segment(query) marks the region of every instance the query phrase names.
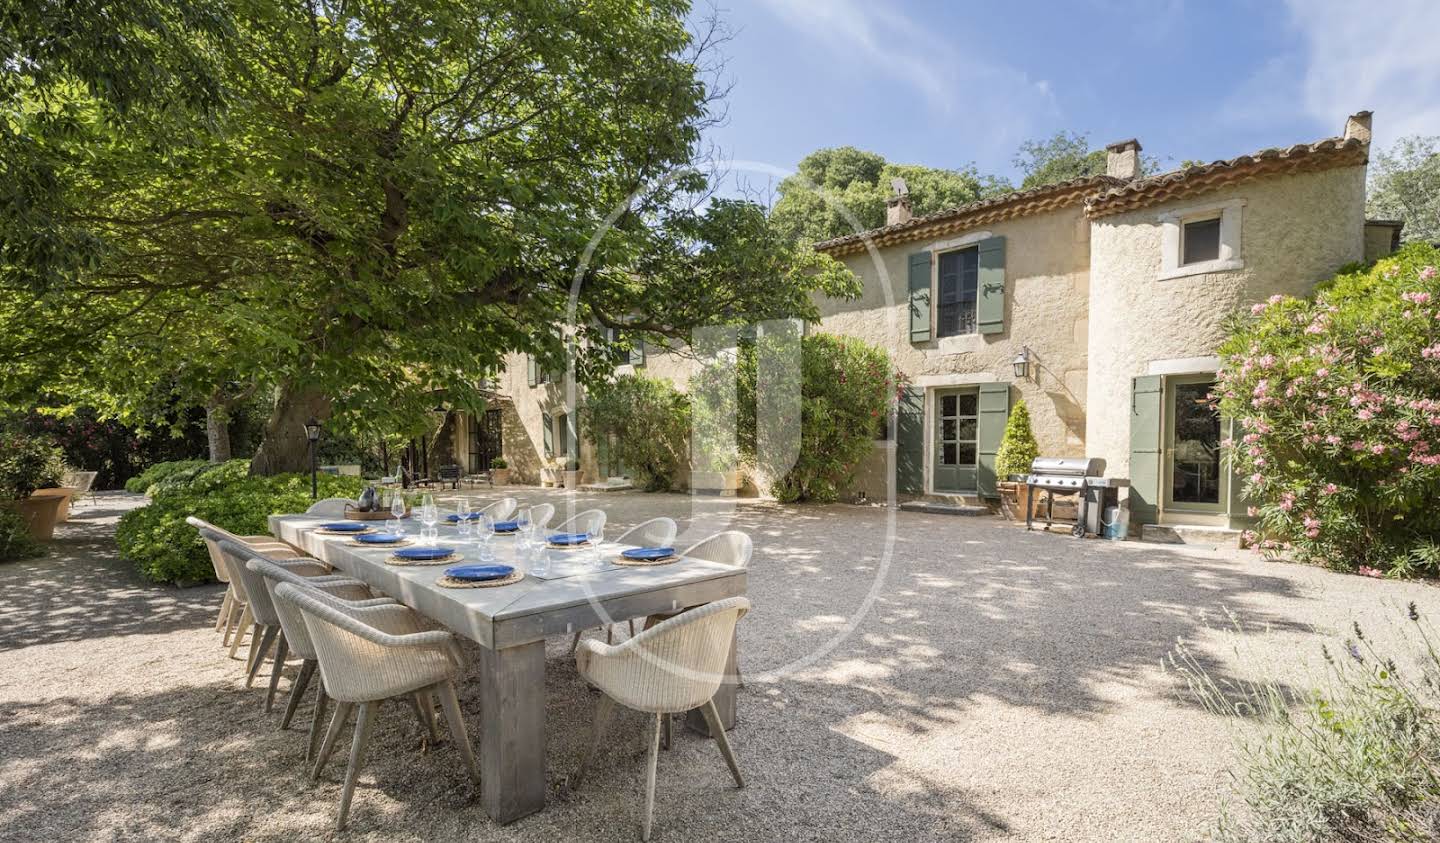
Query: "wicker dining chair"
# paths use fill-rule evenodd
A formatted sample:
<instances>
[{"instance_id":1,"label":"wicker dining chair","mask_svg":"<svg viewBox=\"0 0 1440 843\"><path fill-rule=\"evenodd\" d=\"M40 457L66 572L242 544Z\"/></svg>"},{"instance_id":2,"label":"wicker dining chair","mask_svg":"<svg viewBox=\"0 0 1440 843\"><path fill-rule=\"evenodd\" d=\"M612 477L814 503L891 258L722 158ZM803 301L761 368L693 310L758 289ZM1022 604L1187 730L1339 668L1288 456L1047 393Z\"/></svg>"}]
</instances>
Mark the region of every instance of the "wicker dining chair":
<instances>
[{"instance_id":1,"label":"wicker dining chair","mask_svg":"<svg viewBox=\"0 0 1440 843\"><path fill-rule=\"evenodd\" d=\"M246 599L252 625L250 632L251 643L246 665L246 686L251 687L261 667L274 646L274 661L284 664L287 644L281 633L280 621L264 577L245 565L253 552L243 545L227 540L218 542L233 582L237 583ZM345 577L332 574L329 568L318 560L309 558L282 559L271 557L269 561L301 577L313 578L320 582L330 582ZM279 674L272 679L265 703L266 712L271 709Z\"/></svg>"},{"instance_id":2,"label":"wicker dining chair","mask_svg":"<svg viewBox=\"0 0 1440 843\"><path fill-rule=\"evenodd\" d=\"M264 576L279 619L288 654L302 659L300 670L292 684L289 697L279 727L282 731L288 728L318 666L318 657L301 613L293 603L276 598L275 590L280 583L289 583L301 588L312 589L351 608L396 604L392 598L373 595L364 582L348 578L309 578L301 577L261 556L254 555L245 563L248 567ZM324 691L323 682L317 682L315 701L305 756L306 763L312 763L317 752L329 699ZM428 696L414 700L416 712L422 727L429 733L432 743L436 742L434 723L425 713L434 711ZM270 691L272 696L284 659L276 659Z\"/></svg>"},{"instance_id":3,"label":"wicker dining chair","mask_svg":"<svg viewBox=\"0 0 1440 843\"><path fill-rule=\"evenodd\" d=\"M571 782L572 789L578 788L593 762L616 704L654 716L654 730L649 743L642 840L649 841L651 834L658 760L662 726L674 714L700 708L738 787L745 785L713 700L722 682L736 623L749 611L750 603L745 597L735 597L700 606L664 622L614 646L586 639L576 655L580 675L600 690L590 747Z\"/></svg>"},{"instance_id":4,"label":"wicker dining chair","mask_svg":"<svg viewBox=\"0 0 1440 843\"><path fill-rule=\"evenodd\" d=\"M217 580L227 585L216 623L216 631L223 631L222 646L230 646L230 658L234 657L249 622L248 606L239 587L233 582L219 548L219 540L228 539L259 550L267 555L278 558L293 558L303 555L291 546L271 536L239 536L195 516L187 516L186 522L199 531L212 563L212 568ZM231 643L232 627L236 630L233 644Z\"/></svg>"},{"instance_id":5,"label":"wicker dining chair","mask_svg":"<svg viewBox=\"0 0 1440 843\"><path fill-rule=\"evenodd\" d=\"M537 531L542 531L546 530L555 513L554 504L542 503L528 507L525 517L530 523L534 525Z\"/></svg>"},{"instance_id":6,"label":"wicker dining chair","mask_svg":"<svg viewBox=\"0 0 1440 843\"><path fill-rule=\"evenodd\" d=\"M731 530L716 533L693 544L680 553L681 557L701 559L740 568L747 567L753 553L753 542L749 535L740 531ZM644 625L647 630L659 623L689 610L682 607L679 611L659 613L648 617ZM743 676L737 663L736 669L737 685L744 687ZM667 735L665 744L668 750L670 742Z\"/></svg>"},{"instance_id":7,"label":"wicker dining chair","mask_svg":"<svg viewBox=\"0 0 1440 843\"><path fill-rule=\"evenodd\" d=\"M518 507L518 501L513 497L504 497L486 506L481 508L480 512L488 515L492 522L508 520L516 511Z\"/></svg>"},{"instance_id":8,"label":"wicker dining chair","mask_svg":"<svg viewBox=\"0 0 1440 843\"><path fill-rule=\"evenodd\" d=\"M645 547L669 547L673 542L679 527L673 519L666 517L656 517L641 523L624 532L615 540L617 544ZM614 643L614 624L605 624L607 643ZM575 652L584 630L576 631L572 642L571 653ZM632 637L635 633L635 621L631 618L628 622L628 631Z\"/></svg>"},{"instance_id":9,"label":"wicker dining chair","mask_svg":"<svg viewBox=\"0 0 1440 843\"><path fill-rule=\"evenodd\" d=\"M313 516L342 518L346 517L346 509L358 507L358 503L352 499L337 497L333 497L320 500L314 503L306 510L305 514Z\"/></svg>"},{"instance_id":10,"label":"wicker dining chair","mask_svg":"<svg viewBox=\"0 0 1440 843\"><path fill-rule=\"evenodd\" d=\"M568 519L555 529L555 533L593 533L597 535L601 535L607 520L606 511L599 509L592 509L583 511Z\"/></svg>"},{"instance_id":11,"label":"wicker dining chair","mask_svg":"<svg viewBox=\"0 0 1440 843\"><path fill-rule=\"evenodd\" d=\"M481 777L461 713L454 682L464 669L463 656L451 633L440 630L423 630L413 611L398 604L350 608L286 581L275 586L275 596L299 609L316 652L325 693L336 702L336 709L312 769L311 778L317 781L352 711L359 707L337 820L337 830L345 829L356 781L381 700L431 693L439 696L451 735L464 760L471 779L478 785Z\"/></svg>"}]
</instances>

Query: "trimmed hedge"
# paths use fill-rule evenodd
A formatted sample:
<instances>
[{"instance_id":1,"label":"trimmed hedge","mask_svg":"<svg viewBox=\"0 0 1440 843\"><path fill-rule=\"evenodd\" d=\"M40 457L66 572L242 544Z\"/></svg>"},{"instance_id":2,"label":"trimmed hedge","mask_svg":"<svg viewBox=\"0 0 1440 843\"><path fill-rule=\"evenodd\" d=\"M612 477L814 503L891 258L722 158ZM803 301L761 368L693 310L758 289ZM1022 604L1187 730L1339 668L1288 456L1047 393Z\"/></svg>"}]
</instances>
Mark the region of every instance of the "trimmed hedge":
<instances>
[{"instance_id":1,"label":"trimmed hedge","mask_svg":"<svg viewBox=\"0 0 1440 843\"><path fill-rule=\"evenodd\" d=\"M6 508L0 508L0 562L15 561L43 556L46 551L43 545L31 537L24 518L18 513Z\"/></svg>"},{"instance_id":2,"label":"trimmed hedge","mask_svg":"<svg viewBox=\"0 0 1440 843\"><path fill-rule=\"evenodd\" d=\"M176 474L210 465L207 460L178 460L157 463L151 466L141 473L127 480L125 484L126 491L139 494L146 494L150 487L171 476Z\"/></svg>"},{"instance_id":3,"label":"trimmed hedge","mask_svg":"<svg viewBox=\"0 0 1440 843\"><path fill-rule=\"evenodd\" d=\"M151 503L122 515L115 535L122 555L134 563L146 578L159 582L193 583L214 580L213 569L207 552L195 529L184 522L191 514L240 535L268 534L268 516L275 513L302 512L311 504L309 475L289 474L266 477L247 476L247 460L234 460L218 466L207 465L187 481L173 476L166 482L153 483ZM361 478L323 475L319 476L319 497L357 497L365 484Z\"/></svg>"}]
</instances>

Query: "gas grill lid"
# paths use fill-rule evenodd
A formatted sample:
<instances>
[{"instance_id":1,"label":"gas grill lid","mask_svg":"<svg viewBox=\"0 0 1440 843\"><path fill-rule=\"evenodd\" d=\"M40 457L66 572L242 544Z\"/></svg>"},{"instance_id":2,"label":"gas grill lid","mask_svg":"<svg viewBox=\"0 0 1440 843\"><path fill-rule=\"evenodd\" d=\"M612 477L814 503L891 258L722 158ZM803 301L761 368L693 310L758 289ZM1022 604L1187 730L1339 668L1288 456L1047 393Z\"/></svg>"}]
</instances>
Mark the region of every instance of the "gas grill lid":
<instances>
[{"instance_id":1,"label":"gas grill lid","mask_svg":"<svg viewBox=\"0 0 1440 843\"><path fill-rule=\"evenodd\" d=\"M1031 475L1066 477L1094 477L1103 475L1106 467L1105 459L1098 458L1051 457L1039 457L1032 461Z\"/></svg>"}]
</instances>

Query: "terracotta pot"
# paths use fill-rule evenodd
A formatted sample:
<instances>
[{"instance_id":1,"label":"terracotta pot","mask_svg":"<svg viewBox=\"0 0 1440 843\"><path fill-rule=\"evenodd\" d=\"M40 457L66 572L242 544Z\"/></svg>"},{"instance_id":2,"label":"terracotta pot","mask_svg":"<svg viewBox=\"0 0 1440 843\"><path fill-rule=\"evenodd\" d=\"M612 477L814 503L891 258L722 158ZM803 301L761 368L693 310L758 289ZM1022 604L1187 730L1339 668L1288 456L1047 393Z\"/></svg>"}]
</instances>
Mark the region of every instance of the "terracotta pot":
<instances>
[{"instance_id":1,"label":"terracotta pot","mask_svg":"<svg viewBox=\"0 0 1440 843\"><path fill-rule=\"evenodd\" d=\"M724 496L733 496L740 485L740 473L737 469L729 471L697 471L692 473L691 480L691 486L694 491L709 494L718 494Z\"/></svg>"},{"instance_id":2,"label":"terracotta pot","mask_svg":"<svg viewBox=\"0 0 1440 843\"><path fill-rule=\"evenodd\" d=\"M49 541L53 539L55 525L60 507L68 499L61 496L46 496L35 495L26 499L0 502L0 505L18 512L26 522L30 536L39 541Z\"/></svg>"},{"instance_id":3,"label":"terracotta pot","mask_svg":"<svg viewBox=\"0 0 1440 843\"><path fill-rule=\"evenodd\" d=\"M53 497L61 500L55 520L58 523L67 521L70 511L70 504L76 490L66 487L52 487L35 490L31 495L32 499L38 497Z\"/></svg>"},{"instance_id":4,"label":"terracotta pot","mask_svg":"<svg viewBox=\"0 0 1440 843\"><path fill-rule=\"evenodd\" d=\"M567 470L563 472L563 483L565 488L573 490L579 488L581 473L579 470Z\"/></svg>"},{"instance_id":5,"label":"terracotta pot","mask_svg":"<svg viewBox=\"0 0 1440 843\"><path fill-rule=\"evenodd\" d=\"M496 486L504 486L509 485L511 469L507 468L492 468L490 473L491 475L492 484Z\"/></svg>"}]
</instances>

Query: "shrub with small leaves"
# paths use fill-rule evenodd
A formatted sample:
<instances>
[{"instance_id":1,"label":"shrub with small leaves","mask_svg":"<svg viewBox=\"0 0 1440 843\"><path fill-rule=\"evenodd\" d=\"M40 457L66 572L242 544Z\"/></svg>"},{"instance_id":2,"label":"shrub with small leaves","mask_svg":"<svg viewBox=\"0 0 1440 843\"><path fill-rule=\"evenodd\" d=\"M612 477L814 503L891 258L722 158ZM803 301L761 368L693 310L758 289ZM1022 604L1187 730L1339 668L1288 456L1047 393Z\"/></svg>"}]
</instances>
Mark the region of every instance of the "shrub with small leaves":
<instances>
[{"instance_id":1,"label":"shrub with small leaves","mask_svg":"<svg viewBox=\"0 0 1440 843\"><path fill-rule=\"evenodd\" d=\"M1029 474L1032 463L1039 455L1038 444L1033 433L1029 412L1025 402L1021 399L1017 401L1011 410L996 457L996 475L1003 479L1014 474Z\"/></svg>"},{"instance_id":2,"label":"shrub with small leaves","mask_svg":"<svg viewBox=\"0 0 1440 843\"><path fill-rule=\"evenodd\" d=\"M169 477L183 472L195 470L211 464L207 460L192 459L161 462L151 466L141 473L127 480L125 484L126 491L138 494L146 494L151 486L155 485Z\"/></svg>"},{"instance_id":3,"label":"shrub with small leaves","mask_svg":"<svg viewBox=\"0 0 1440 843\"><path fill-rule=\"evenodd\" d=\"M46 552L44 546L31 536L25 520L18 512L0 506L0 562L15 561L43 556Z\"/></svg>"}]
</instances>

